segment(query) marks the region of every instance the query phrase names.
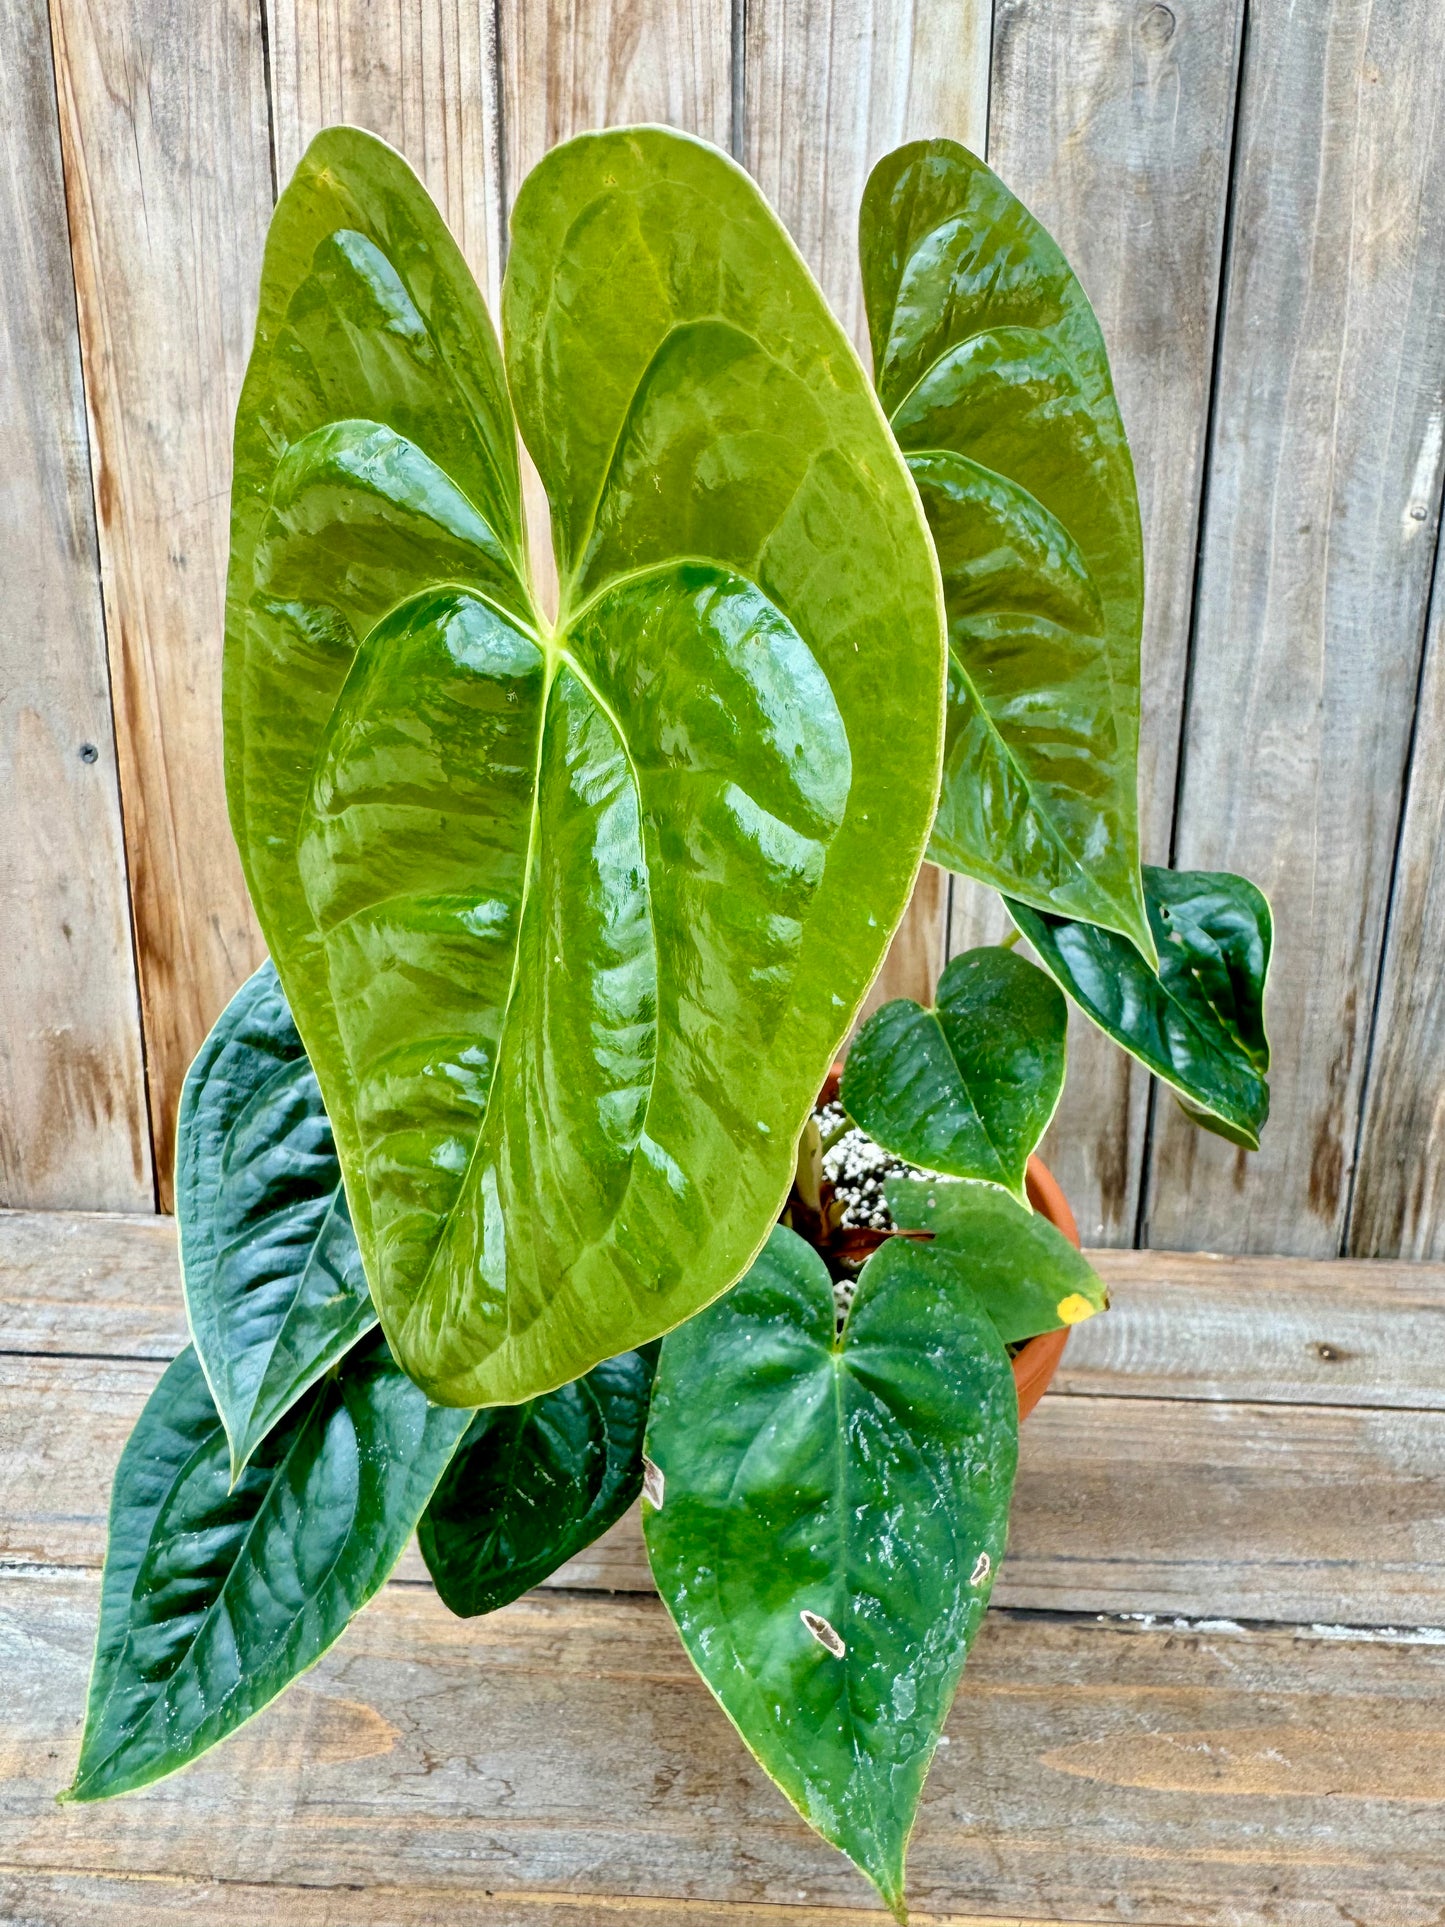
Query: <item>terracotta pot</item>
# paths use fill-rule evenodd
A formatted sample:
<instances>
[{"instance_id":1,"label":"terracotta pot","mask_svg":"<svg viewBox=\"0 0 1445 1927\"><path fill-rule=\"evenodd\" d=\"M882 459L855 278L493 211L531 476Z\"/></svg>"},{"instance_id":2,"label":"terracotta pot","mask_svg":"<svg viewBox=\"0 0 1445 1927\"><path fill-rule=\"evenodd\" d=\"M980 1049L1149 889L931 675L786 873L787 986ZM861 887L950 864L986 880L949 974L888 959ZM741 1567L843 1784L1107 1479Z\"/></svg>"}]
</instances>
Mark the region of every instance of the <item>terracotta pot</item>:
<instances>
[{"instance_id":1,"label":"terracotta pot","mask_svg":"<svg viewBox=\"0 0 1445 1927\"><path fill-rule=\"evenodd\" d=\"M1057 1370L1067 1343L1070 1328L1064 1327L1027 1340L1012 1359L1018 1399L1020 1422L1027 1417L1042 1397ZM1080 1241L1075 1220L1061 1188L1042 1160L1035 1155L1030 1157L1026 1175L1026 1186L1030 1201L1036 1210L1045 1217L1078 1249Z\"/></svg>"},{"instance_id":2,"label":"terracotta pot","mask_svg":"<svg viewBox=\"0 0 1445 1927\"><path fill-rule=\"evenodd\" d=\"M1020 1423L1030 1414L1044 1394L1056 1372L1068 1340L1068 1326L1025 1341L1012 1360L1018 1400ZM1076 1222L1062 1189L1041 1158L1031 1154L1026 1171L1026 1189L1033 1208L1049 1220L1076 1248L1082 1248ZM834 1063L819 1095L820 1105L837 1101L843 1067L841 1061Z\"/></svg>"}]
</instances>

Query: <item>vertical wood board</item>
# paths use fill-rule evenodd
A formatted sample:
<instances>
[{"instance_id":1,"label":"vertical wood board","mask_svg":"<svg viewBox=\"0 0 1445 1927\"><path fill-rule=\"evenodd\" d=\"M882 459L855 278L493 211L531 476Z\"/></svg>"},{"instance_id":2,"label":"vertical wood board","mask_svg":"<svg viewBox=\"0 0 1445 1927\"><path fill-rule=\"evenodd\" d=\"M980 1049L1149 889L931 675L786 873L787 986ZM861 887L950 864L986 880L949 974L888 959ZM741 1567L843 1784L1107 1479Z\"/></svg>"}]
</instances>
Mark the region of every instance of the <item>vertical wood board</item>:
<instances>
[{"instance_id":1,"label":"vertical wood board","mask_svg":"<svg viewBox=\"0 0 1445 1927\"><path fill-rule=\"evenodd\" d=\"M10 1205L148 1210L154 1206L149 1132L74 300L48 23L43 0L0 0L0 445L5 453L0 498L0 909L6 936L0 950L0 1202Z\"/></svg>"},{"instance_id":2,"label":"vertical wood board","mask_svg":"<svg viewBox=\"0 0 1445 1927\"><path fill-rule=\"evenodd\" d=\"M494 311L499 277L500 173L491 10L469 0L390 0L364 7L355 0L267 0L273 134L279 185L284 186L316 132L339 121L363 127L388 141L407 157L436 201Z\"/></svg>"},{"instance_id":3,"label":"vertical wood board","mask_svg":"<svg viewBox=\"0 0 1445 1927\"><path fill-rule=\"evenodd\" d=\"M1193 1129L1170 1103L1159 1105L1148 1183L1149 1243L1332 1256L1341 1247L1363 1069L1423 633L1439 493L1445 345L1445 16L1435 0L1308 0L1308 4L1251 9L1246 41L1237 164L1176 853L1178 867L1237 870L1253 877L1273 900L1278 934L1267 1014L1274 1050L1273 1115L1254 1157Z\"/></svg>"},{"instance_id":4,"label":"vertical wood board","mask_svg":"<svg viewBox=\"0 0 1445 1927\"><path fill-rule=\"evenodd\" d=\"M729 148L732 124L732 26L728 0L500 0L499 48L505 181L509 209L526 174L549 148L583 131L636 122L664 122Z\"/></svg>"},{"instance_id":5,"label":"vertical wood board","mask_svg":"<svg viewBox=\"0 0 1445 1927\"><path fill-rule=\"evenodd\" d=\"M1445 860L1445 547L1437 547L1430 627L1416 719L1410 778L1394 874L1389 924L1381 973L1348 1238L1349 1251L1361 1256L1445 1259Z\"/></svg>"},{"instance_id":6,"label":"vertical wood board","mask_svg":"<svg viewBox=\"0 0 1445 1927\"><path fill-rule=\"evenodd\" d=\"M1000 0L995 13L988 139L989 163L1058 240L1099 316L1138 478L1146 563L1139 769L1141 851L1146 862L1168 862L1196 556L1198 513L1221 266L1243 0ZM1078 1013L1071 1014L1069 1079L1043 1154L1067 1190L1086 1243L1133 1243L1142 1170L1149 1083L1148 1075ZM965 906L986 928L1007 926L996 906L979 916L977 886L959 883L954 948L965 948Z\"/></svg>"},{"instance_id":7,"label":"vertical wood board","mask_svg":"<svg viewBox=\"0 0 1445 1927\"><path fill-rule=\"evenodd\" d=\"M782 218L868 367L870 358L857 249L858 210L869 173L882 154L911 139L946 135L982 153L987 132L991 6L988 0L815 0L803 7L786 0L749 0L744 10L744 121L742 159ZM894 996L930 1001L944 952L948 884L941 873L925 865L913 899L863 1009L865 1014Z\"/></svg>"},{"instance_id":8,"label":"vertical wood board","mask_svg":"<svg viewBox=\"0 0 1445 1927\"><path fill-rule=\"evenodd\" d=\"M148 1069L153 1150L164 1208L169 1208L175 1113L186 1067L220 1009L263 954L227 824L221 763L220 674L233 408L250 342L271 178L261 21L254 0L52 0L51 17L90 434L115 717Z\"/></svg>"},{"instance_id":9,"label":"vertical wood board","mask_svg":"<svg viewBox=\"0 0 1445 1927\"><path fill-rule=\"evenodd\" d=\"M732 13L728 0L499 0L497 59L504 206L508 214L526 175L552 146L588 130L641 122L664 123L730 148L733 117ZM530 455L523 449L523 481L533 573L539 600L548 616L556 615L557 583L546 498Z\"/></svg>"}]
</instances>

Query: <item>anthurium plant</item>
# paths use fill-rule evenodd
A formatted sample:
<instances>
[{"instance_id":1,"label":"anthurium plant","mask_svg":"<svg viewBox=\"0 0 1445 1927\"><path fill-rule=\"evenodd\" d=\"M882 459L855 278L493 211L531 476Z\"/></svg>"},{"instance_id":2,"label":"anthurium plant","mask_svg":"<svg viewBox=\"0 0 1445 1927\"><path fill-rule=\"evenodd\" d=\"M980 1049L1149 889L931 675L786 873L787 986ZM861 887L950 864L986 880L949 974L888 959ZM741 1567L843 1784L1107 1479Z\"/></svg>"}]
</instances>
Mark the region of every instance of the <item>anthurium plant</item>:
<instances>
[{"instance_id":1,"label":"anthurium plant","mask_svg":"<svg viewBox=\"0 0 1445 1927\"><path fill-rule=\"evenodd\" d=\"M1003 1554L1019 1421L1011 1353L1105 1305L1093 1269L1031 1205L1027 1169L1064 1083L1066 997L1166 1082L1201 1125L1253 1146L1268 1107L1262 1001L1272 931L1264 899L1242 879L1140 868L1135 802L1142 558L1133 473L1096 319L1057 247L986 166L947 141L905 147L876 168L861 209L872 384L776 218L745 174L709 145L654 127L587 136L551 151L517 195L497 334L459 252L415 175L379 140L344 127L320 135L276 206L237 428L223 702L230 819L270 958L225 1010L189 1073L179 1114L177 1215L192 1344L159 1381L119 1463L76 1801L143 1787L226 1737L320 1657L416 1536L443 1602L462 1616L494 1611L555 1571L638 1499L657 1586L699 1671L765 1770L903 1918L905 1848L929 1763ZM888 1004L853 1039L826 1144L816 1110L925 854L1000 891L1037 962L1003 946L953 958L932 1007ZM893 1159L882 1212L855 1224L820 1163L841 1131ZM546 487L560 598L542 608L528 559L518 431Z\"/></svg>"}]
</instances>

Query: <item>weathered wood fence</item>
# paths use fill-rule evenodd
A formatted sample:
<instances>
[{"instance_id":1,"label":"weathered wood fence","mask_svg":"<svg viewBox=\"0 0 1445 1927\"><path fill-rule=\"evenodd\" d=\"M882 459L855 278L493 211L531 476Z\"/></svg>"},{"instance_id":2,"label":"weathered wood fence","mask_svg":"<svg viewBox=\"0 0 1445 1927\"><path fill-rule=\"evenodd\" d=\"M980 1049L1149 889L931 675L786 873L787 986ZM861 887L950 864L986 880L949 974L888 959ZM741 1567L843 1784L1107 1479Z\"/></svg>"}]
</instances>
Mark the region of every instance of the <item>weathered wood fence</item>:
<instances>
[{"instance_id":1,"label":"weathered wood fence","mask_svg":"<svg viewBox=\"0 0 1445 1927\"><path fill-rule=\"evenodd\" d=\"M219 671L231 416L249 341L264 231L275 191L320 125L350 119L386 135L419 167L489 292L499 280L509 196L548 145L590 125L665 120L728 146L761 181L858 339L863 339L853 229L861 186L876 155L907 137L945 133L978 148L1056 232L1101 313L1139 469L1149 556L1142 806L1149 860L1246 871L1272 895L1279 933L1272 996L1275 1114L1257 1157L1198 1134L1118 1055L1079 1026L1068 1095L1048 1148L1090 1241L1313 1254L1445 1256L1445 709L1445 591L1437 566L1445 411L1445 7L1433 0L658 0L0 0L0 1110L0 1203L135 1211L166 1207L176 1099L190 1054L261 949L226 828L219 754ZM904 984L1000 924L983 894L928 877L889 971Z\"/></svg>"}]
</instances>

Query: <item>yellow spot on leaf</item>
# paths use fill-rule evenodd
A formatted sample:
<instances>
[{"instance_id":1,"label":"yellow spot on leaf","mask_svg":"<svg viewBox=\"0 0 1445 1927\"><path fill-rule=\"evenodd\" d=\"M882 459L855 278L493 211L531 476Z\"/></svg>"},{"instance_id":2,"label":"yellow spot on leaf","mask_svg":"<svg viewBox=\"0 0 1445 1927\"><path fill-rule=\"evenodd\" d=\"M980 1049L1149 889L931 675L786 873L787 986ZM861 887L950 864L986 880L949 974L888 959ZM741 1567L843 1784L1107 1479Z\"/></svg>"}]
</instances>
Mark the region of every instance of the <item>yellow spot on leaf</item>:
<instances>
[{"instance_id":1,"label":"yellow spot on leaf","mask_svg":"<svg viewBox=\"0 0 1445 1927\"><path fill-rule=\"evenodd\" d=\"M1093 1315L1097 1308L1090 1300L1080 1293L1071 1293L1058 1302L1055 1312L1063 1325L1071 1326Z\"/></svg>"}]
</instances>

